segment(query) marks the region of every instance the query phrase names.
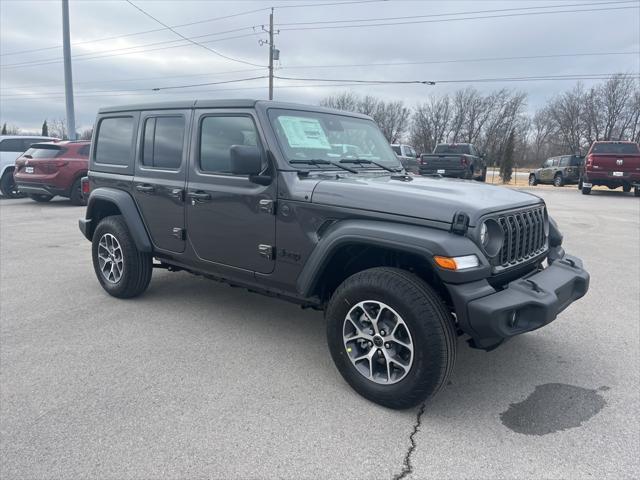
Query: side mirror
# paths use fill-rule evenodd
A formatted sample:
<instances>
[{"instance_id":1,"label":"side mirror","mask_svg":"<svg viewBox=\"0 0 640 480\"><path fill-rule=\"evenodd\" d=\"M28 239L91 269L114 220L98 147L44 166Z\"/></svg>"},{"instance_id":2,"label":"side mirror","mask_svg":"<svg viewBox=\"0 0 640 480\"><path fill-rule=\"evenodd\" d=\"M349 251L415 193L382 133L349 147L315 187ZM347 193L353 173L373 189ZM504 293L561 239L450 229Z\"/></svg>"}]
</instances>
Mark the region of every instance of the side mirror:
<instances>
[{"instance_id":1,"label":"side mirror","mask_svg":"<svg viewBox=\"0 0 640 480\"><path fill-rule=\"evenodd\" d=\"M239 145L233 145L230 149L230 169L232 174L239 175L258 175L262 170L262 158L258 147Z\"/></svg>"}]
</instances>

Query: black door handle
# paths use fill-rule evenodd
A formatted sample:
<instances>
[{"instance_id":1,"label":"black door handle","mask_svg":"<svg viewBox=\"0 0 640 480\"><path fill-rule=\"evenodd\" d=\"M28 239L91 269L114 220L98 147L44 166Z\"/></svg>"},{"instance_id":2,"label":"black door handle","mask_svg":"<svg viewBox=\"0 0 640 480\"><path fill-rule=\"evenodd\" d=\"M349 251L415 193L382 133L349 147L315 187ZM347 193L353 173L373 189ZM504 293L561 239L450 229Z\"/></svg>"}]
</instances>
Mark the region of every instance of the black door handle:
<instances>
[{"instance_id":1,"label":"black door handle","mask_svg":"<svg viewBox=\"0 0 640 480\"><path fill-rule=\"evenodd\" d=\"M209 193L201 192L189 192L188 194L187 192L187 197L192 199L198 201L202 202L211 200L211 196Z\"/></svg>"},{"instance_id":2,"label":"black door handle","mask_svg":"<svg viewBox=\"0 0 640 480\"><path fill-rule=\"evenodd\" d=\"M155 189L152 185L144 185L140 184L142 185L136 185L136 190L143 193L153 193Z\"/></svg>"}]
</instances>

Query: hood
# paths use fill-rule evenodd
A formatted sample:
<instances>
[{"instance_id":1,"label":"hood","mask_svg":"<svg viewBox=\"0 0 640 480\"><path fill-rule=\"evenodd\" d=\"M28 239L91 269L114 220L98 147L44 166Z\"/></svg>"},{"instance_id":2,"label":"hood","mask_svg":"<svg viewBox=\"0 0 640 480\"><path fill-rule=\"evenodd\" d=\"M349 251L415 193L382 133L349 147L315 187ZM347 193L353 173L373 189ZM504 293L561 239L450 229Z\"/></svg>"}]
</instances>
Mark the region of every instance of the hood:
<instances>
[{"instance_id":1,"label":"hood","mask_svg":"<svg viewBox=\"0 0 640 480\"><path fill-rule=\"evenodd\" d=\"M415 176L408 180L404 180L399 177L381 176L350 176L323 180L316 185L311 199L313 203L380 212L441 222L451 223L456 212L465 212L469 217L471 226L475 225L479 217L489 213L543 203L541 199L535 195L505 187L489 185L479 182L454 179Z\"/></svg>"}]
</instances>

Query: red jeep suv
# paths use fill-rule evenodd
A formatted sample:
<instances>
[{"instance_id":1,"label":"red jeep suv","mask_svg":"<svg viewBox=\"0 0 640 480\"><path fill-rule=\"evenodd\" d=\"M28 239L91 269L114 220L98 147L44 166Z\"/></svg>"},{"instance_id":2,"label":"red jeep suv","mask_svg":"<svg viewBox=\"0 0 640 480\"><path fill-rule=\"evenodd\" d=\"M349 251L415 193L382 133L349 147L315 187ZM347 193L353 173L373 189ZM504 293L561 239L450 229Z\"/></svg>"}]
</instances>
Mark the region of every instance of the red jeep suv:
<instances>
[{"instance_id":1,"label":"red jeep suv","mask_svg":"<svg viewBox=\"0 0 640 480\"><path fill-rule=\"evenodd\" d=\"M48 202L55 196L69 197L73 205L86 205L81 188L81 178L87 174L90 145L91 141L63 141L55 143L40 143L34 144L16 160L14 174L16 188L38 202Z\"/></svg>"},{"instance_id":2,"label":"red jeep suv","mask_svg":"<svg viewBox=\"0 0 640 480\"><path fill-rule=\"evenodd\" d=\"M633 187L635 196L640 196L640 148L637 143L625 141L597 141L592 144L587 156L579 183L579 187L583 194L589 194L593 186L601 185L613 189L622 187L624 192L629 192Z\"/></svg>"}]
</instances>

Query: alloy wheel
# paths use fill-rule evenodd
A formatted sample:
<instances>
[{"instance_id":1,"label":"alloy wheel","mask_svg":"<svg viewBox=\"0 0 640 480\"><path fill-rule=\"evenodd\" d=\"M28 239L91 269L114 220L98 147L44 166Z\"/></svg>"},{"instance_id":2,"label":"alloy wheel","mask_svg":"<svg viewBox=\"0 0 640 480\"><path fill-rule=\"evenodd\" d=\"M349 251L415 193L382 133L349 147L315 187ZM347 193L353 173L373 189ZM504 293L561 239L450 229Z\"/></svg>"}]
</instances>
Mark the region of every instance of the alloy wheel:
<instances>
[{"instance_id":1,"label":"alloy wheel","mask_svg":"<svg viewBox=\"0 0 640 480\"><path fill-rule=\"evenodd\" d=\"M343 330L343 336L344 346L352 364L360 374L369 380L376 383L390 385L398 382L406 376L410 370L413 362L414 354L413 341L408 327L400 315L389 306L381 302L373 300L367 300L358 303L349 310L344 321Z\"/></svg>"},{"instance_id":2,"label":"alloy wheel","mask_svg":"<svg viewBox=\"0 0 640 480\"><path fill-rule=\"evenodd\" d=\"M105 233L100 239L98 246L98 260L101 274L106 281L113 284L118 283L122 277L124 266L123 250L115 236L109 233Z\"/></svg>"}]
</instances>

